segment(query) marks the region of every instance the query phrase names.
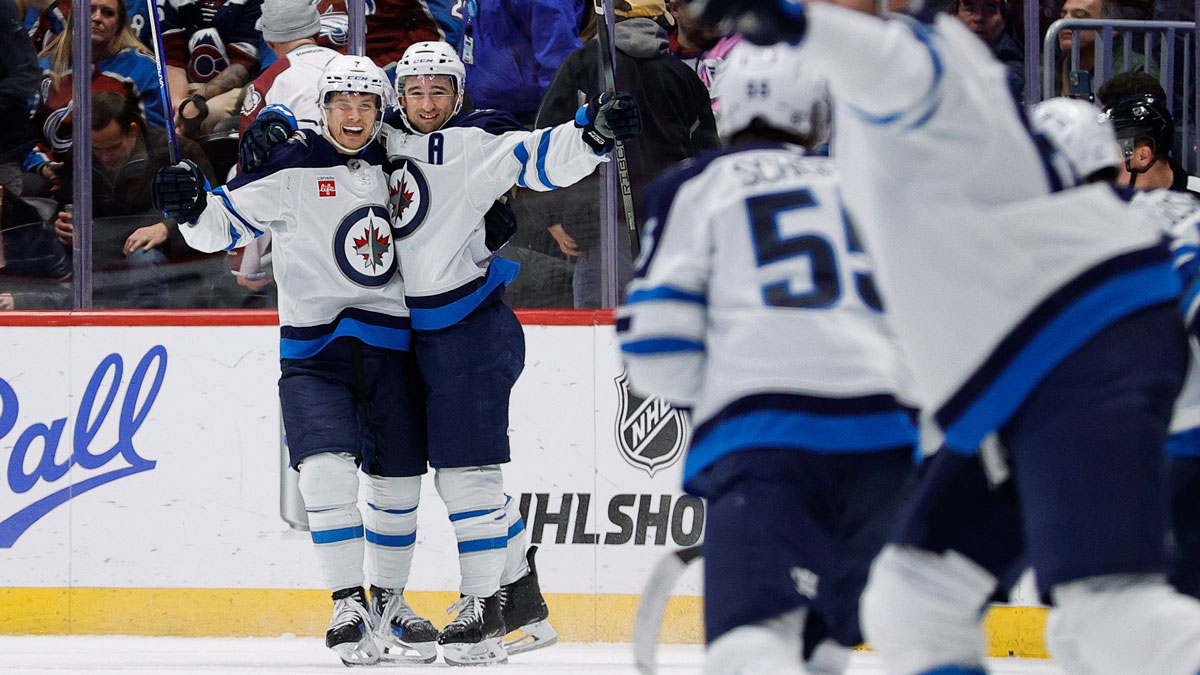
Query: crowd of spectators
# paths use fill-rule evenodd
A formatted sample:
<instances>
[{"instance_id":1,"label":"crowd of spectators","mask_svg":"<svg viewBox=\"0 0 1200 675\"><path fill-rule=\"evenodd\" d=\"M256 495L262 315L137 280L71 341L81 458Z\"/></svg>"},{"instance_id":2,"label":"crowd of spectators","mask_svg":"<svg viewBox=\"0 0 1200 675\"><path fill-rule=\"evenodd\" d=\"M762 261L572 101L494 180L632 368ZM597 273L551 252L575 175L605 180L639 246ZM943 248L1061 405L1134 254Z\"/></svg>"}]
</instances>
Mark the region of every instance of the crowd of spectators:
<instances>
[{"instance_id":1,"label":"crowd of spectators","mask_svg":"<svg viewBox=\"0 0 1200 675\"><path fill-rule=\"evenodd\" d=\"M312 0L320 20L284 40L263 25L262 0L91 0L92 87L92 246L94 302L96 307L222 307L271 305L267 246L213 258L195 255L182 243L176 224L153 210L148 198L149 178L167 162L167 124L179 132L182 155L198 162L213 185L224 183L235 169L238 132L263 104L263 94L291 50L310 44L345 52L350 42L346 0ZM72 211L73 96L71 0L0 0L0 31L7 44L0 57L0 308L71 307L72 260L77 245ZM466 65L466 106L503 110L528 127L545 127L571 119L579 105L600 88L599 50L593 0L368 0L365 52L386 70L416 41L443 40L455 47ZM707 94L725 55L739 39L691 17L683 0L613 0L617 83L641 101L646 133L625 147L635 222L640 226L643 190L667 166L717 146L714 119L721 105ZM600 182L598 174L569 189L541 195L519 190L510 197L521 230L503 254L521 261L527 267L509 294L514 306L598 308L601 295ZM1015 95L1025 94L1024 4L1007 0L938 0L929 4L958 18L1006 66ZM1190 19L1193 3L1185 0L1040 0L1042 35L1054 18ZM1103 83L1095 72L1095 32L1061 32L1055 79L1061 93L1092 98ZM160 17L173 120L163 107L148 12ZM622 230L617 239L617 280L622 286L631 274L630 239ZM1158 66L1136 40L1128 70L1156 73ZM1123 40L1117 39L1108 58L1118 72L1124 68ZM1073 40L1079 42L1079 62L1070 59Z\"/></svg>"}]
</instances>

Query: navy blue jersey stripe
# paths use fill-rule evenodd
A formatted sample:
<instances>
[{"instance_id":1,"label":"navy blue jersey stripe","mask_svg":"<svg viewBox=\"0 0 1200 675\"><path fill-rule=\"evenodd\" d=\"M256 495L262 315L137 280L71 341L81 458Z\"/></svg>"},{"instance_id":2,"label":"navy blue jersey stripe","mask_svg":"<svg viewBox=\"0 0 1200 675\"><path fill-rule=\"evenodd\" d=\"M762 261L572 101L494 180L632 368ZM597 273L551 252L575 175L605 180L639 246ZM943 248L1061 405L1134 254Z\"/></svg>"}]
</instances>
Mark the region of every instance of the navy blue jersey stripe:
<instances>
[{"instance_id":1,"label":"navy blue jersey stripe","mask_svg":"<svg viewBox=\"0 0 1200 675\"><path fill-rule=\"evenodd\" d=\"M920 411L902 403L891 394L875 394L863 396L838 398L791 393L772 392L746 396L731 403L697 427L694 432L693 444L699 444L712 430L730 419L752 412L766 411L795 412L829 416L856 416L895 412L904 412L915 425Z\"/></svg>"},{"instance_id":2,"label":"navy blue jersey stripe","mask_svg":"<svg viewBox=\"0 0 1200 675\"><path fill-rule=\"evenodd\" d=\"M393 316L351 307L341 311L334 320L325 324L301 327L289 326L281 326L281 337L286 339L303 340L314 339L328 334L334 330L340 321L344 319L353 319L365 324L387 328L400 329L411 329L411 318L404 316Z\"/></svg>"}]
</instances>

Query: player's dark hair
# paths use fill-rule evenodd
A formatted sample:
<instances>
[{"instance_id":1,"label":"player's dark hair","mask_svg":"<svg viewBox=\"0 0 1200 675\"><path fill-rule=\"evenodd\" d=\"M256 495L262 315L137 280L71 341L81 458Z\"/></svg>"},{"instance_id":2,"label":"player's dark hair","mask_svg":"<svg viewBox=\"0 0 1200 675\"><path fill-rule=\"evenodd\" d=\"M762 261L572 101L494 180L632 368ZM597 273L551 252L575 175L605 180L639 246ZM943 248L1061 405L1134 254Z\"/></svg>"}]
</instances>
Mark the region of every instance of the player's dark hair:
<instances>
[{"instance_id":1,"label":"player's dark hair","mask_svg":"<svg viewBox=\"0 0 1200 675\"><path fill-rule=\"evenodd\" d=\"M755 118L743 129L732 135L729 139L729 145L752 141L768 141L795 144L807 148L811 148L818 144L818 139L811 135L804 135L772 126L768 124L760 118Z\"/></svg>"},{"instance_id":2,"label":"player's dark hair","mask_svg":"<svg viewBox=\"0 0 1200 675\"><path fill-rule=\"evenodd\" d=\"M120 129L124 131L129 129L131 124L137 123L139 129L144 128L145 124L139 109L137 102L134 98L110 91L103 91L93 94L92 111L92 130L98 131L107 127L110 123L115 121Z\"/></svg>"},{"instance_id":3,"label":"player's dark hair","mask_svg":"<svg viewBox=\"0 0 1200 675\"><path fill-rule=\"evenodd\" d=\"M1120 101L1144 94L1156 97L1159 101L1165 101L1167 97L1165 91L1155 76L1142 71L1131 71L1116 74L1102 85L1097 92L1098 103L1102 107L1108 107Z\"/></svg>"}]
</instances>

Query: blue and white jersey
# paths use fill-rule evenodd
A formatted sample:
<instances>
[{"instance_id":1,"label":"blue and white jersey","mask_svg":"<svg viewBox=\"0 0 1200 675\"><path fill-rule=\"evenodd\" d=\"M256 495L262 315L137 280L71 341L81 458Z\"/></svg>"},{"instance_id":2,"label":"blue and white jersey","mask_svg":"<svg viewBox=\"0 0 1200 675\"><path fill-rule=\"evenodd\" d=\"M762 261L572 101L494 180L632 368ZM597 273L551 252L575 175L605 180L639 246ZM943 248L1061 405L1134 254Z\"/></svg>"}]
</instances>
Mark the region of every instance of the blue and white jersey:
<instances>
[{"instance_id":1,"label":"blue and white jersey","mask_svg":"<svg viewBox=\"0 0 1200 675\"><path fill-rule=\"evenodd\" d=\"M1200 334L1200 322L1197 317L1200 304L1200 202L1193 193L1160 189L1135 193L1132 201L1134 205L1145 209L1171 240L1175 266L1184 289L1180 307L1191 345L1188 372L1182 391L1176 401L1167 448L1168 456L1200 456L1200 343L1197 339Z\"/></svg>"},{"instance_id":2,"label":"blue and white jersey","mask_svg":"<svg viewBox=\"0 0 1200 675\"><path fill-rule=\"evenodd\" d=\"M895 330L917 380L919 401L931 420L921 438L928 448L944 444L960 452L973 453L984 436L1004 425L1048 372L1106 326L1140 309L1176 298L1180 287L1159 229L1104 184L1061 191L1007 86L1006 71L977 37L951 16L940 15L930 24L903 17L887 21L825 3L807 6L807 34L794 51L796 58L827 77L838 123L832 152L842 170L843 197L875 259Z\"/></svg>"},{"instance_id":3,"label":"blue and white jersey","mask_svg":"<svg viewBox=\"0 0 1200 675\"><path fill-rule=\"evenodd\" d=\"M338 153L323 137L310 130L300 130L291 140L274 150L269 161L258 170L237 177L224 186L210 190L205 209L194 225L184 224L179 229L191 247L204 251L228 250L245 245L269 229L272 235L274 276L278 285L282 358L308 358L339 336L351 336L373 346L404 350L410 346L410 325L392 232L386 181L381 167L385 160L382 146L374 142L353 159Z\"/></svg>"},{"instance_id":4,"label":"blue and white jersey","mask_svg":"<svg viewBox=\"0 0 1200 675\"><path fill-rule=\"evenodd\" d=\"M429 134L413 134L385 125L391 210L395 215L394 229L414 329L435 330L456 324L515 278L520 265L494 256L485 246L484 215L496 199L516 185L543 192L572 184L591 173L604 157L596 154L583 140L580 130L572 122L545 129L494 134L476 127L447 127Z\"/></svg>"},{"instance_id":5,"label":"blue and white jersey","mask_svg":"<svg viewBox=\"0 0 1200 675\"><path fill-rule=\"evenodd\" d=\"M916 411L912 404L911 381L891 331L873 275L873 265L842 205L834 162L824 157L805 157L802 148L773 143L743 145L684 162L663 175L648 191L646 233L627 301L617 313L617 332L632 389L693 409L694 434L684 469L685 485L725 453L765 447L840 453L878 451L917 445Z\"/></svg>"}]
</instances>

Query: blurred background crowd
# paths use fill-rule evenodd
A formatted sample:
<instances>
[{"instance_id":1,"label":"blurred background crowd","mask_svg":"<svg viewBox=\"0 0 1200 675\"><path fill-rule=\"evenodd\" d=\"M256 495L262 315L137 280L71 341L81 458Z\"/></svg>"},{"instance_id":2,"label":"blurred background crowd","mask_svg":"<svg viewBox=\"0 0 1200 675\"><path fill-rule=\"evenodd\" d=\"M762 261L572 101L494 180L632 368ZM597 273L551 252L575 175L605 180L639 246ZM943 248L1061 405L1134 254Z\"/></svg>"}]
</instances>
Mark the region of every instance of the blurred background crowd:
<instances>
[{"instance_id":1,"label":"blurred background crowd","mask_svg":"<svg viewBox=\"0 0 1200 675\"><path fill-rule=\"evenodd\" d=\"M72 5L87 6L78 0L0 0L0 309L147 308L271 308L275 302L268 243L215 255L193 252L183 243L178 226L150 204L150 183L157 168L168 164L167 124L179 131L181 155L197 162L215 187L236 171L238 135L257 111L291 50L315 43L346 53L352 43L347 2L365 2L365 53L387 71L415 41L444 40L457 49L467 68L465 107L502 109L530 128L561 124L602 87L594 0L316 0L320 23L262 15L262 0L91 0L90 147L90 194L76 195L72 47ZM1122 87L1158 88L1174 129L1169 151L1157 150L1186 172L1195 173L1194 0L935 0L925 11L945 11L963 22L1007 68L1015 98L1026 103L1057 94L1093 99L1128 94ZM647 186L661 169L718 146L714 119L721 105L708 94L725 54L740 39L694 19L680 0L612 0L617 86L638 97L646 131L625 148L636 220ZM522 263L522 272L507 294L508 304L520 308L599 308L603 303L602 280L622 288L631 274L629 236L619 231L615 249L602 247L602 203L622 203L597 175L571 187L546 194L517 189L510 198L520 230L499 254ZM173 119L163 110L149 12L159 13ZM88 265L81 265L77 228L90 228ZM90 198L91 222L74 222L74 205L82 198ZM1133 84L1112 81L1120 73L1137 74ZM1058 19L1099 21L1085 25L1053 24Z\"/></svg>"}]
</instances>

